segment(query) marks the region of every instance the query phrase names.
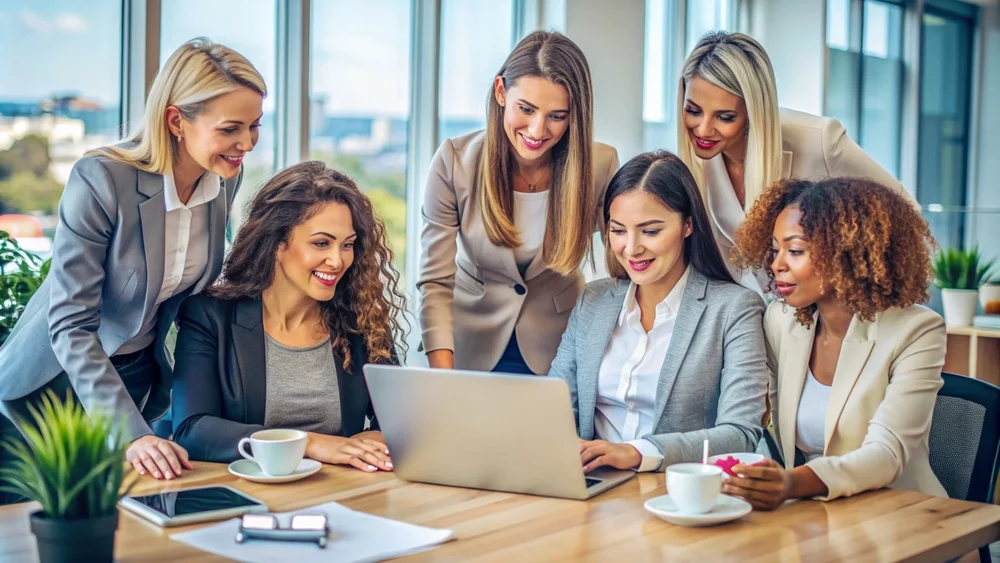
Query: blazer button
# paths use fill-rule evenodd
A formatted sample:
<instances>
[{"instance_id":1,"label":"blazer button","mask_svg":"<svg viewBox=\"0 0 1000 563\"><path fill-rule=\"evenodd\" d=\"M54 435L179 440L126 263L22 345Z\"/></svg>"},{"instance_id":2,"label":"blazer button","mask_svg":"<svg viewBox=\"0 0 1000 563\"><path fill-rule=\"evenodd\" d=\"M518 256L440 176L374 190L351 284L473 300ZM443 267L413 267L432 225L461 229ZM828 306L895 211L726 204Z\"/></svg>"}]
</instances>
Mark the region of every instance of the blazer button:
<instances>
[{"instance_id":1,"label":"blazer button","mask_svg":"<svg viewBox=\"0 0 1000 563\"><path fill-rule=\"evenodd\" d=\"M516 284L514 287L514 291L519 295L523 295L526 294L526 288L520 284Z\"/></svg>"}]
</instances>

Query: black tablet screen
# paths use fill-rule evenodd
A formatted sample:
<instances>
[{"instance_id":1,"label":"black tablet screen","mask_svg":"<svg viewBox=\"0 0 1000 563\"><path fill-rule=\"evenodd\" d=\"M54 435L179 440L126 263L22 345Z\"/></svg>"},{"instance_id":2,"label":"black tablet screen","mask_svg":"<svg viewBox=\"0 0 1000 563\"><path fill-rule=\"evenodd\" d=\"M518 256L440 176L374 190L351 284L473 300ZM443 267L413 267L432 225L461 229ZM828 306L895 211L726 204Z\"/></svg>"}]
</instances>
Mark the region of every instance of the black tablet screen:
<instances>
[{"instance_id":1,"label":"black tablet screen","mask_svg":"<svg viewBox=\"0 0 1000 563\"><path fill-rule=\"evenodd\" d=\"M232 508L259 505L254 500L228 489L220 487L208 487L196 489L166 492L152 495L129 497L134 500L169 517L180 516Z\"/></svg>"}]
</instances>

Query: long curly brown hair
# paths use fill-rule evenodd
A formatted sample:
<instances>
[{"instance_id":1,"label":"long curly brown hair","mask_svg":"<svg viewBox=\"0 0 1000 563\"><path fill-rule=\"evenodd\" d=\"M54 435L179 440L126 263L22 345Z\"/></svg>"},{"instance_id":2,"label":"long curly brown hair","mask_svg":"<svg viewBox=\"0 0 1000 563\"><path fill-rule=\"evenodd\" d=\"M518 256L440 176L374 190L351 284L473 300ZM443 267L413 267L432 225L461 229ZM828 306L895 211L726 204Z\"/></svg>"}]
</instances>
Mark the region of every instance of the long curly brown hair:
<instances>
[{"instance_id":1,"label":"long curly brown hair","mask_svg":"<svg viewBox=\"0 0 1000 563\"><path fill-rule=\"evenodd\" d=\"M340 353L345 370L351 370L350 335L361 335L365 341L369 363L398 363L397 342L405 356L405 336L401 321L406 308L404 295L399 286L400 275L393 265L393 253L387 244L385 224L374 213L371 202L347 174L328 168L323 162L311 161L291 166L272 177L251 202L247 219L239 232L226 260L220 281L208 291L210 295L224 300L259 299L263 291L272 284L279 246L289 241L293 229L307 220L326 203L342 203L350 209L356 234L354 263L345 272L332 300L320 303L323 323L331 335L333 348Z\"/></svg>"},{"instance_id":2,"label":"long curly brown hair","mask_svg":"<svg viewBox=\"0 0 1000 563\"><path fill-rule=\"evenodd\" d=\"M906 307L927 301L932 277L931 256L937 246L926 221L910 200L900 193L871 180L856 178L830 178L818 181L792 179L777 182L763 193L749 212L737 235L731 258L738 267L765 270L770 279L767 291L774 290L774 274L771 269L773 230L777 217L785 208L797 206L803 214L800 223L809 243L813 266L825 285L833 290L835 300L863 320L872 321L877 313L896 307ZM816 307L812 306L795 311L798 322L810 327Z\"/></svg>"}]
</instances>

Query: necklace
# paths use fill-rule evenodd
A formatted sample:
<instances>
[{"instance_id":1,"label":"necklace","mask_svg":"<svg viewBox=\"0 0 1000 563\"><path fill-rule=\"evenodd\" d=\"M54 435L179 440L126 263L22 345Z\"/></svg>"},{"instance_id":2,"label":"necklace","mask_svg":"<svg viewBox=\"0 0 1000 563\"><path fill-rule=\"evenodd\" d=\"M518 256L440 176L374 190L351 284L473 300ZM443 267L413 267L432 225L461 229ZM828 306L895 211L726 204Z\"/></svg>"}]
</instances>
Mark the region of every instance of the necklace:
<instances>
[{"instance_id":1,"label":"necklace","mask_svg":"<svg viewBox=\"0 0 1000 563\"><path fill-rule=\"evenodd\" d=\"M546 167L542 172L541 176L533 183L528 181L525 177L521 172L519 168L517 170L517 174L526 185L531 192L535 192L538 186L546 179L548 168Z\"/></svg>"}]
</instances>

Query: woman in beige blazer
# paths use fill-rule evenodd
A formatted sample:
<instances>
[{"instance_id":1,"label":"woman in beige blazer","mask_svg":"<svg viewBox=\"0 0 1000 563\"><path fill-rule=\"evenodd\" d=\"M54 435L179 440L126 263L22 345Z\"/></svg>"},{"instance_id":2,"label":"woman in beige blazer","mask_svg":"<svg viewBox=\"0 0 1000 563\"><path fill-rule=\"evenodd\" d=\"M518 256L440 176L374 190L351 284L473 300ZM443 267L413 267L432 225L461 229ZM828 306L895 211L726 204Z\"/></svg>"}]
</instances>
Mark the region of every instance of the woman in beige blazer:
<instances>
[{"instance_id":1,"label":"woman in beige blazer","mask_svg":"<svg viewBox=\"0 0 1000 563\"><path fill-rule=\"evenodd\" d=\"M422 346L432 367L546 374L576 300L584 285L579 268L584 257L592 252L593 233L599 228L599 208L606 188L618 165L615 149L592 141L592 83L586 59L577 46L560 33L536 32L523 39L511 53L489 89L487 129L445 141L435 154L426 184L421 241L423 249L419 279Z\"/></svg>"},{"instance_id":2,"label":"woman in beige blazer","mask_svg":"<svg viewBox=\"0 0 1000 563\"><path fill-rule=\"evenodd\" d=\"M943 497L947 495L928 464L928 437L945 354L946 332L941 316L918 304L927 300L931 272L930 251L935 244L925 220L904 196L873 181L853 178L836 178L817 181L791 180L777 183L761 195L738 234L734 256L738 265L767 272L769 289L777 292L784 302L769 305L764 322L769 364L771 417L784 466L770 460L759 466L735 466L738 476L727 481L725 492L743 497L757 508L773 509L789 498L812 497L828 500L886 486L905 488Z\"/></svg>"},{"instance_id":3,"label":"woman in beige blazer","mask_svg":"<svg viewBox=\"0 0 1000 563\"><path fill-rule=\"evenodd\" d=\"M685 61L679 85L678 153L693 172L705 198L717 241L728 264L738 228L756 199L765 188L780 179L800 178L817 180L836 176L869 178L906 194L903 186L848 137L844 128L837 120L779 108L773 71L767 53L759 43L747 35L719 31L710 33L701 39ZM741 284L762 293L767 279L729 265L733 276Z\"/></svg>"}]
</instances>

